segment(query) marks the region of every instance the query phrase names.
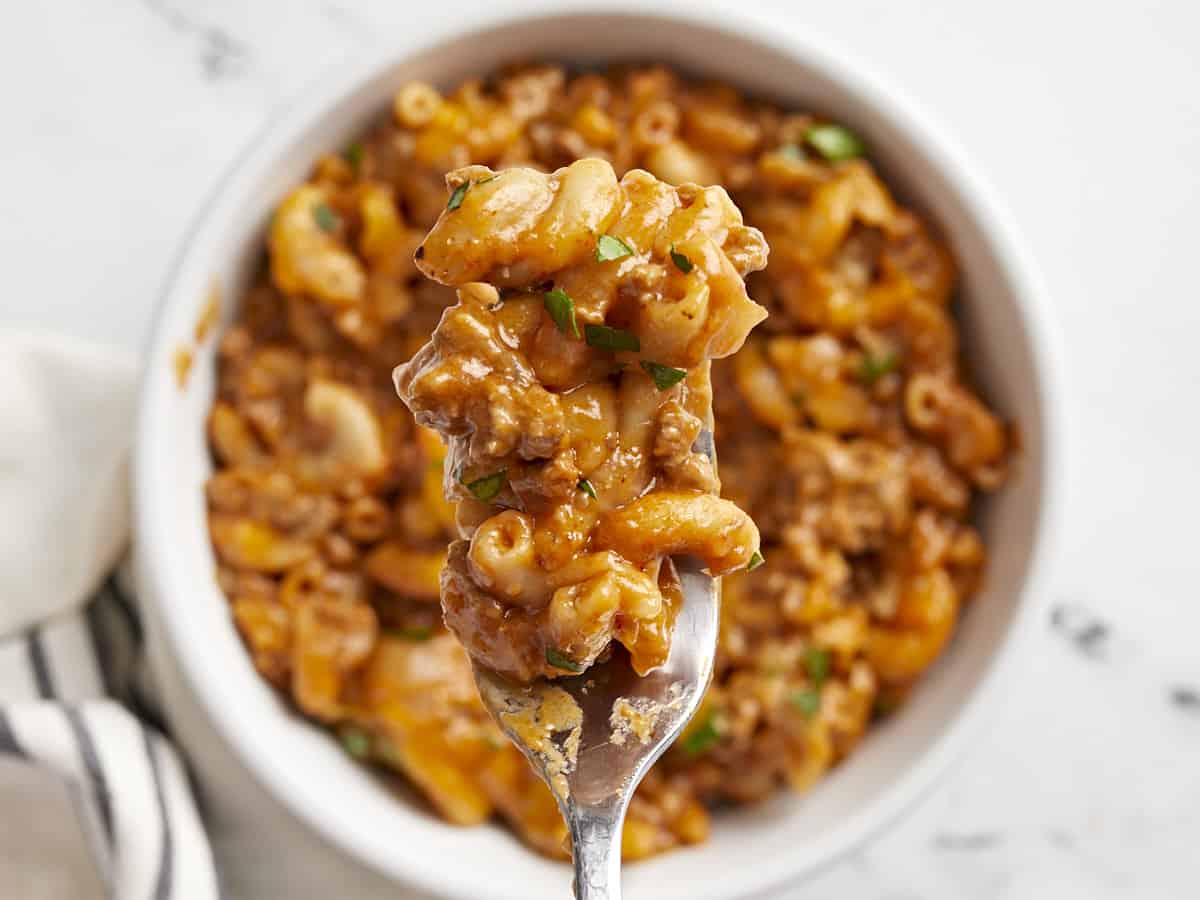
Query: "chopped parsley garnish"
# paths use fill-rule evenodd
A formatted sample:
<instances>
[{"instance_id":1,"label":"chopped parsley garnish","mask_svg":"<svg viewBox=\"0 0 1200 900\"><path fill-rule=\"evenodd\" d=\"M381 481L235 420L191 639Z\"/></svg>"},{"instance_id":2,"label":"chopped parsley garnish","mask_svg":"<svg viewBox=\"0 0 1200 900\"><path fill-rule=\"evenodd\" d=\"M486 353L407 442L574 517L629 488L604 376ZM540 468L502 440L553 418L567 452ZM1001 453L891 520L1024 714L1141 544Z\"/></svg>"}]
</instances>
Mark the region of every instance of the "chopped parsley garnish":
<instances>
[{"instance_id":1,"label":"chopped parsley garnish","mask_svg":"<svg viewBox=\"0 0 1200 900\"><path fill-rule=\"evenodd\" d=\"M808 649L805 663L808 676L815 687L819 689L829 675L831 664L831 655L827 649L813 646Z\"/></svg>"},{"instance_id":2,"label":"chopped parsley garnish","mask_svg":"<svg viewBox=\"0 0 1200 900\"><path fill-rule=\"evenodd\" d=\"M640 352L640 340L637 335L627 331L609 326L587 323L584 330L586 343L594 348L616 352L621 351Z\"/></svg>"},{"instance_id":3,"label":"chopped parsley garnish","mask_svg":"<svg viewBox=\"0 0 1200 900\"><path fill-rule=\"evenodd\" d=\"M343 153L343 157L349 164L356 175L359 173L364 156L364 145L360 142L356 142L349 145Z\"/></svg>"},{"instance_id":4,"label":"chopped parsley garnish","mask_svg":"<svg viewBox=\"0 0 1200 900\"><path fill-rule=\"evenodd\" d=\"M460 472L460 480L475 498L485 502L490 501L496 497L504 486L506 479L506 470L501 470L495 473L468 482L463 480Z\"/></svg>"},{"instance_id":5,"label":"chopped parsley garnish","mask_svg":"<svg viewBox=\"0 0 1200 900\"><path fill-rule=\"evenodd\" d=\"M806 131L804 137L806 142L815 149L828 161L838 161L862 156L865 152L865 145L854 133L840 125L830 123L813 126Z\"/></svg>"},{"instance_id":6,"label":"chopped parsley garnish","mask_svg":"<svg viewBox=\"0 0 1200 900\"><path fill-rule=\"evenodd\" d=\"M801 146L794 144L787 144L780 147L777 152L786 157L794 159L805 159L805 154Z\"/></svg>"},{"instance_id":7,"label":"chopped parsley garnish","mask_svg":"<svg viewBox=\"0 0 1200 900\"><path fill-rule=\"evenodd\" d=\"M370 749L370 739L366 733L357 729L344 729L340 735L341 743L348 754L357 759L362 760L368 756Z\"/></svg>"},{"instance_id":8,"label":"chopped parsley garnish","mask_svg":"<svg viewBox=\"0 0 1200 900\"><path fill-rule=\"evenodd\" d=\"M584 667L578 662L554 648L547 648L545 652L545 657L548 664L558 669L577 674L583 671Z\"/></svg>"},{"instance_id":9,"label":"chopped parsley garnish","mask_svg":"<svg viewBox=\"0 0 1200 900\"><path fill-rule=\"evenodd\" d=\"M663 391L672 387L684 379L687 374L686 370L674 368L650 361L641 361L640 365L653 380L658 390Z\"/></svg>"},{"instance_id":10,"label":"chopped parsley garnish","mask_svg":"<svg viewBox=\"0 0 1200 900\"><path fill-rule=\"evenodd\" d=\"M750 572L765 564L765 559L759 551L755 551L748 562L745 571Z\"/></svg>"},{"instance_id":11,"label":"chopped parsley garnish","mask_svg":"<svg viewBox=\"0 0 1200 900\"><path fill-rule=\"evenodd\" d=\"M721 736L715 726L716 712L710 712L702 722L681 739L680 745L686 754L693 757L703 754L719 741Z\"/></svg>"},{"instance_id":12,"label":"chopped parsley garnish","mask_svg":"<svg viewBox=\"0 0 1200 900\"><path fill-rule=\"evenodd\" d=\"M314 207L313 212L314 218L319 228L326 232L332 232L336 230L340 223L340 218L328 205L321 203Z\"/></svg>"},{"instance_id":13,"label":"chopped parsley garnish","mask_svg":"<svg viewBox=\"0 0 1200 900\"><path fill-rule=\"evenodd\" d=\"M447 211L453 211L460 207L468 190L471 185L471 181L466 181L454 189L450 196L447 206Z\"/></svg>"},{"instance_id":14,"label":"chopped parsley garnish","mask_svg":"<svg viewBox=\"0 0 1200 900\"><path fill-rule=\"evenodd\" d=\"M591 483L585 478L579 480L577 484L578 489L592 498L596 499L597 495Z\"/></svg>"},{"instance_id":15,"label":"chopped parsley garnish","mask_svg":"<svg viewBox=\"0 0 1200 900\"><path fill-rule=\"evenodd\" d=\"M893 352L886 352L879 355L869 353L865 355L859 367L858 374L860 380L868 385L873 384L880 378L896 369L899 364L899 356Z\"/></svg>"},{"instance_id":16,"label":"chopped parsley garnish","mask_svg":"<svg viewBox=\"0 0 1200 900\"><path fill-rule=\"evenodd\" d=\"M810 689L798 690L791 694L790 701L806 718L810 718L817 713L820 707L820 695L816 690Z\"/></svg>"},{"instance_id":17,"label":"chopped parsley garnish","mask_svg":"<svg viewBox=\"0 0 1200 900\"><path fill-rule=\"evenodd\" d=\"M672 245L669 252L673 263L679 270L685 274L690 273L694 267L690 259L684 254L675 250L674 245Z\"/></svg>"},{"instance_id":18,"label":"chopped parsley garnish","mask_svg":"<svg viewBox=\"0 0 1200 900\"><path fill-rule=\"evenodd\" d=\"M580 334L576 320L574 303L571 297L561 288L556 288L544 294L544 305L547 312L563 334L571 333L574 337L579 338Z\"/></svg>"},{"instance_id":19,"label":"chopped parsley garnish","mask_svg":"<svg viewBox=\"0 0 1200 900\"><path fill-rule=\"evenodd\" d=\"M617 260L633 254L632 250L623 240L608 234L604 234L599 237L596 250L596 260L602 262Z\"/></svg>"},{"instance_id":20,"label":"chopped parsley garnish","mask_svg":"<svg viewBox=\"0 0 1200 900\"><path fill-rule=\"evenodd\" d=\"M415 626L411 627L391 630L391 633L402 639L414 642L422 642L430 640L433 636L434 632L432 628L427 626Z\"/></svg>"}]
</instances>

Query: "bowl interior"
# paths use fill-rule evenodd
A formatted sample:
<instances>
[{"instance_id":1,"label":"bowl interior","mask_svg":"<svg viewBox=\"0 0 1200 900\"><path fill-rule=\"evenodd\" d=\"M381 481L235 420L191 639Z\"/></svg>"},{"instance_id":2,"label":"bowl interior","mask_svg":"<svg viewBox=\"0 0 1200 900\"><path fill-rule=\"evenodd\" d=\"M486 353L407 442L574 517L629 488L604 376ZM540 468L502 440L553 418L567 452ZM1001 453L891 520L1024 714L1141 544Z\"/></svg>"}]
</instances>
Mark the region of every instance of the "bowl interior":
<instances>
[{"instance_id":1,"label":"bowl interior","mask_svg":"<svg viewBox=\"0 0 1200 900\"><path fill-rule=\"evenodd\" d=\"M1041 527L1048 458L1044 378L1030 291L997 225L960 166L899 103L812 44L770 34L752 38L693 20L615 14L562 16L498 25L418 49L393 47L390 62L354 65L302 98L244 156L202 216L175 268L147 363L138 449L137 506L143 559L174 655L220 731L253 770L289 807L334 841L385 871L444 895L519 900L568 896L569 867L542 860L499 827L456 829L390 794L344 755L329 737L290 712L252 669L213 577L215 562L207 539L203 485L211 470L203 428L214 385L212 338L199 348L187 387L176 386L171 362L176 347L188 344L212 284L220 286L224 322L262 254L264 229L274 204L307 173L317 154L341 147L384 109L394 88L418 77L446 87L515 59L547 58L584 65L626 60L664 61L792 106L818 110L846 123L866 138L889 183L901 198L930 215L953 245L963 273L958 307L973 375L1002 413L1020 423L1023 455L1010 485L980 509L980 524L992 557L987 582L950 647L903 714L874 731L857 753L805 797L780 794L767 804L720 816L709 843L629 867L624 881L630 898L728 898L759 889L823 863L892 816L932 781L956 742L965 718L1017 620Z\"/></svg>"}]
</instances>

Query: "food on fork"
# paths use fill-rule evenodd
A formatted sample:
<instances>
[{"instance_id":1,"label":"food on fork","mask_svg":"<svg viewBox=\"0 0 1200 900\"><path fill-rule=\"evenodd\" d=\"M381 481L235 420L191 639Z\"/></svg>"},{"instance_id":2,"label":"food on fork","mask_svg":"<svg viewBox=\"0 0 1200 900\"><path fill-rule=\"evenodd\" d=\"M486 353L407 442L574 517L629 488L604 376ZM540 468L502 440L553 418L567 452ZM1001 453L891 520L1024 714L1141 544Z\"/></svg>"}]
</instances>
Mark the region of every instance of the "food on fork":
<instances>
[{"instance_id":1,"label":"food on fork","mask_svg":"<svg viewBox=\"0 0 1200 900\"><path fill-rule=\"evenodd\" d=\"M582 159L554 172L469 166L448 174L449 202L414 257L425 276L458 289L458 303L446 310L429 343L395 371L396 388L418 422L441 433L448 443L444 482L447 498L455 502L460 539L452 543L441 582L444 619L476 663L520 683L581 673L619 642L640 675L666 662L680 592L670 556L695 555L717 577L761 561L756 525L733 502L721 498L713 462L695 443L712 422L710 360L734 354L767 312L748 297L743 278L766 265L767 245L719 186L671 185L637 169L618 180L607 160Z\"/></svg>"}]
</instances>

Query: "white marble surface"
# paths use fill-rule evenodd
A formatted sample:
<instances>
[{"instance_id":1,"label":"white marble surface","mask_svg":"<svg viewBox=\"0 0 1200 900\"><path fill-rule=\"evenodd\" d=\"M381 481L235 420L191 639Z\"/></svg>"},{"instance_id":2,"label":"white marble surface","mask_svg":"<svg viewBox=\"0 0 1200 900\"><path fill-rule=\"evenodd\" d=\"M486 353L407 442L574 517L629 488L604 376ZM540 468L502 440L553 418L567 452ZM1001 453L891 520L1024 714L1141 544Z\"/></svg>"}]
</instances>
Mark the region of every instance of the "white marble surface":
<instances>
[{"instance_id":1,"label":"white marble surface","mask_svg":"<svg viewBox=\"0 0 1200 900\"><path fill-rule=\"evenodd\" d=\"M1066 612L1035 635L1020 679L984 740L921 809L866 850L805 885L778 895L799 900L1094 900L1197 897L1200 873L1200 703L1200 674L1200 556L1191 543L1200 491L1198 221L1200 202L1200 5L1190 0L1124 2L910 0L769 3L786 27L819 29L866 58L951 126L1020 220L1048 281L1067 343L1073 459L1067 477L1068 522L1052 604ZM452 0L413 7L399 0L169 0L43 0L5 4L0 14L0 262L0 323L49 329L135 350L145 334L160 280L178 236L225 165L280 103L320 67L361 47L385 44L436 15L469 20L471 4ZM28 883L31 897L84 899L97 890L74 838L54 831L55 805L30 805L9 768L0 768L0 884Z\"/></svg>"}]
</instances>

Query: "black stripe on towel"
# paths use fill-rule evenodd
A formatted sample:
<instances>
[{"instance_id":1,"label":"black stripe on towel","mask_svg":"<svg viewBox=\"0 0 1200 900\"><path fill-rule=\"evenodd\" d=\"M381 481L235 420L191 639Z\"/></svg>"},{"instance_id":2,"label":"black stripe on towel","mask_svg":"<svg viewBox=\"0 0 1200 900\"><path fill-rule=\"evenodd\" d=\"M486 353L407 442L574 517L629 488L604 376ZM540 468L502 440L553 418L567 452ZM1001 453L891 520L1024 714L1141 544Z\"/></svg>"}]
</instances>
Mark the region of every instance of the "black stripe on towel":
<instances>
[{"instance_id":1,"label":"black stripe on towel","mask_svg":"<svg viewBox=\"0 0 1200 900\"><path fill-rule=\"evenodd\" d=\"M128 625L136 646L141 647L144 637L142 625L134 600L122 589L115 571L106 580L104 586L108 591L113 599L116 608L120 610Z\"/></svg>"},{"instance_id":2,"label":"black stripe on towel","mask_svg":"<svg viewBox=\"0 0 1200 900\"><path fill-rule=\"evenodd\" d=\"M92 737L77 710L63 706L64 714L69 727L72 732L86 773L108 845L112 846L114 838L110 792ZM40 630L35 627L26 633L27 649L39 696L46 699L54 698L56 694L54 679Z\"/></svg>"},{"instance_id":3,"label":"black stripe on towel","mask_svg":"<svg viewBox=\"0 0 1200 900\"><path fill-rule=\"evenodd\" d=\"M107 841L112 846L114 836L111 797L106 776L100 762L95 743L87 724L78 710L72 707L64 707L65 716L76 741L96 802Z\"/></svg>"},{"instance_id":4,"label":"black stripe on towel","mask_svg":"<svg viewBox=\"0 0 1200 900\"><path fill-rule=\"evenodd\" d=\"M6 753L26 758L27 755L16 736L4 710L0 707L0 753Z\"/></svg>"},{"instance_id":5,"label":"black stripe on towel","mask_svg":"<svg viewBox=\"0 0 1200 900\"><path fill-rule=\"evenodd\" d=\"M159 863L152 900L169 900L172 896L173 866L173 835L167 810L164 787L158 759L152 742L150 729L143 727L144 744L153 779L162 835Z\"/></svg>"},{"instance_id":6,"label":"black stripe on towel","mask_svg":"<svg viewBox=\"0 0 1200 900\"><path fill-rule=\"evenodd\" d=\"M117 675L114 671L114 659L116 651L105 623L105 618L108 612L102 605L104 596L103 591L93 597L85 609L85 617L92 646L101 678L104 695L122 699Z\"/></svg>"},{"instance_id":7,"label":"black stripe on towel","mask_svg":"<svg viewBox=\"0 0 1200 900\"><path fill-rule=\"evenodd\" d=\"M30 663L39 697L43 699L53 699L55 695L54 684L40 631L37 627L26 632L26 645Z\"/></svg>"}]
</instances>

